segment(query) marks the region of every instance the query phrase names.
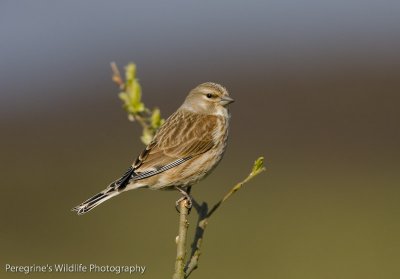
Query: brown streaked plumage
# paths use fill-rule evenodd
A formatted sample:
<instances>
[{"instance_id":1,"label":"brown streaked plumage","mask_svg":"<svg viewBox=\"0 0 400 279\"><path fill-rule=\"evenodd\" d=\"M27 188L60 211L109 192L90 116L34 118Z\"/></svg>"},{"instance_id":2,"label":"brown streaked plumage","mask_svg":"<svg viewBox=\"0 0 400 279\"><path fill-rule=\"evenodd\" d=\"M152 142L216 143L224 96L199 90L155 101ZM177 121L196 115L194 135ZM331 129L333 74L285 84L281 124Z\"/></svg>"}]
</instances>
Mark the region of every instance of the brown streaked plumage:
<instances>
[{"instance_id":1,"label":"brown streaked plumage","mask_svg":"<svg viewBox=\"0 0 400 279\"><path fill-rule=\"evenodd\" d=\"M142 188L157 189L177 189L185 195L184 188L193 185L211 172L217 165L223 156L226 146L228 136L229 118L228 105L233 102L225 88L216 83L206 82L191 90L181 107L167 119L157 132L152 141L140 155L122 177L112 183L103 191L74 208L80 214L84 214L103 202L127 190Z\"/></svg>"}]
</instances>

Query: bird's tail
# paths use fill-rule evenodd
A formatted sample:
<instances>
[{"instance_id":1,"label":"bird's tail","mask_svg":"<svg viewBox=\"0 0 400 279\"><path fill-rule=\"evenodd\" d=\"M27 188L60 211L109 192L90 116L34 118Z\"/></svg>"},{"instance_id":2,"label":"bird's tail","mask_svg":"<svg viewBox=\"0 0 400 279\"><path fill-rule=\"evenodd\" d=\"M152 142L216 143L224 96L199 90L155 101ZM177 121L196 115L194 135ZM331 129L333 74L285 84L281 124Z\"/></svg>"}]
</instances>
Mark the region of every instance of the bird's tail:
<instances>
[{"instance_id":1,"label":"bird's tail","mask_svg":"<svg viewBox=\"0 0 400 279\"><path fill-rule=\"evenodd\" d=\"M88 212L97 206L120 193L117 189L113 188L108 188L103 191L95 195L79 205L73 208L72 210L77 212L78 216L84 214Z\"/></svg>"},{"instance_id":2,"label":"bird's tail","mask_svg":"<svg viewBox=\"0 0 400 279\"><path fill-rule=\"evenodd\" d=\"M92 197L87 200L79 205L73 208L72 210L77 212L78 216L84 214L88 212L97 206L122 192L129 183L129 181L134 173L133 169L131 166L124 174L123 176L109 185L106 189Z\"/></svg>"}]
</instances>

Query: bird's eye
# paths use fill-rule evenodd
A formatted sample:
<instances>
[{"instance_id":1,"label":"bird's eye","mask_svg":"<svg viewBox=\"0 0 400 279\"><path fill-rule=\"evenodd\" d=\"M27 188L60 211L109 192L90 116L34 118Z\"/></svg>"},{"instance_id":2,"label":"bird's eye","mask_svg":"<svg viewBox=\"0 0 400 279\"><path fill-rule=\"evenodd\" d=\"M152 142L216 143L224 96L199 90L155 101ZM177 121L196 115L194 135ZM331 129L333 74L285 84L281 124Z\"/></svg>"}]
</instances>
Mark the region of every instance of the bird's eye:
<instances>
[{"instance_id":1,"label":"bird's eye","mask_svg":"<svg viewBox=\"0 0 400 279\"><path fill-rule=\"evenodd\" d=\"M210 93L209 92L206 96L208 97L206 98L212 98L214 96Z\"/></svg>"}]
</instances>

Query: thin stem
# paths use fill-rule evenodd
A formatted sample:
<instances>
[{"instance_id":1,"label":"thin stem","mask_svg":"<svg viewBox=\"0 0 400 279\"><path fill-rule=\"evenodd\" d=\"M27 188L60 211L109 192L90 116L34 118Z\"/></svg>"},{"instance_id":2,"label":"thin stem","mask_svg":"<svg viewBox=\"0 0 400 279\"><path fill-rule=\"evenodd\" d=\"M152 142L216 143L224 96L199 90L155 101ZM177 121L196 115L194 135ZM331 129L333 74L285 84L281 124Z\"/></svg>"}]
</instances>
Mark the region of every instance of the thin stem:
<instances>
[{"instance_id":1,"label":"thin stem","mask_svg":"<svg viewBox=\"0 0 400 279\"><path fill-rule=\"evenodd\" d=\"M185 278L188 278L193 271L197 269L199 260L201 253L201 248L204 236L204 233L207 226L209 218L214 214L219 207L235 193L242 188L242 186L261 173L267 169L263 165L263 158L260 158L255 162L255 166L250 174L242 181L238 183L217 203L208 212L208 206L205 202L200 206L197 202L193 201L194 207L198 213L199 217L192 246L192 250L191 257L188 261L185 267ZM256 165L259 163L259 166Z\"/></svg>"},{"instance_id":2,"label":"thin stem","mask_svg":"<svg viewBox=\"0 0 400 279\"><path fill-rule=\"evenodd\" d=\"M191 245L191 251L190 259L187 263L185 267L185 278L188 278L193 271L198 267L197 263L201 254L200 250L204 234L204 230L206 225L203 221L206 217L208 212L208 206L206 202L204 202L200 205L192 198L193 205L198 214L198 219L196 227L195 236L193 241Z\"/></svg>"},{"instance_id":3,"label":"thin stem","mask_svg":"<svg viewBox=\"0 0 400 279\"><path fill-rule=\"evenodd\" d=\"M142 111L134 111L127 109L128 119L133 122L134 121L138 122L142 127L143 131L141 139L144 144L147 145L156 132L159 127L153 127L152 122L152 115L153 111L145 107L144 107ZM118 67L115 62L111 62L110 64L112 72L112 80L118 85L119 89L123 91L119 94L125 94L128 86L122 77ZM128 101L124 99L124 105L127 106Z\"/></svg>"},{"instance_id":4,"label":"thin stem","mask_svg":"<svg viewBox=\"0 0 400 279\"><path fill-rule=\"evenodd\" d=\"M119 70L115 62L111 62L110 64L112 71L113 75L112 76L112 80L118 85L120 89L123 89L125 86L125 84L122 78Z\"/></svg>"},{"instance_id":5,"label":"thin stem","mask_svg":"<svg viewBox=\"0 0 400 279\"><path fill-rule=\"evenodd\" d=\"M185 274L184 269L186 253L186 247L187 231L189 226L188 219L187 221L189 211L187 207L187 200L182 200L179 204L180 215L179 222L179 230L178 235L176 240L177 246L177 254L175 264L175 272L172 279L185 279Z\"/></svg>"}]
</instances>

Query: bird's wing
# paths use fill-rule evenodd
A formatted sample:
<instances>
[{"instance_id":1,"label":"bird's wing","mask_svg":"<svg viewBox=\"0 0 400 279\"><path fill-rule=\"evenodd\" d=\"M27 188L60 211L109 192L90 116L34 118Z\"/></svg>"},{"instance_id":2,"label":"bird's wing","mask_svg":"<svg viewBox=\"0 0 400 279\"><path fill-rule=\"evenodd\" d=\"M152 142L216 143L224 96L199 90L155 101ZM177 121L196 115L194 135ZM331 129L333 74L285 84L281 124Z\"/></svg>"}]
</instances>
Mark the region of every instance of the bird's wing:
<instances>
[{"instance_id":1,"label":"bird's wing","mask_svg":"<svg viewBox=\"0 0 400 279\"><path fill-rule=\"evenodd\" d=\"M134 180L144 179L175 167L211 149L214 145L213 133L217 124L217 118L214 116L199 115L184 111L178 111L168 119L155 136L153 140L139 156L133 165L133 169L136 175L132 176Z\"/></svg>"}]
</instances>

